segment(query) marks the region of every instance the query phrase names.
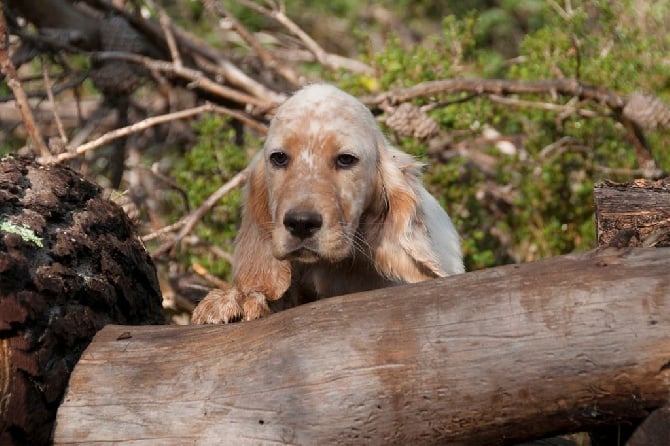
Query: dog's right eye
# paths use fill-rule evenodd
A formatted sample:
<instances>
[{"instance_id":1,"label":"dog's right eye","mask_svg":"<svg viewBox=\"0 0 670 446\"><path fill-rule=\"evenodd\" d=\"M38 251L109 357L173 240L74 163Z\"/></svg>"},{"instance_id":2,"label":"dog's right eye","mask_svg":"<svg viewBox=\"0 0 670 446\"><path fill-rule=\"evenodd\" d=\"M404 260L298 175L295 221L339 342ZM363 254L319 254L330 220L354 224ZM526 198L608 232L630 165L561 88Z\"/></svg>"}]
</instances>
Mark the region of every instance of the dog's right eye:
<instances>
[{"instance_id":1,"label":"dog's right eye","mask_svg":"<svg viewBox=\"0 0 670 446\"><path fill-rule=\"evenodd\" d=\"M288 156L285 152L281 151L276 151L272 153L271 152L269 159L273 166L280 168L286 167L288 164L289 158Z\"/></svg>"}]
</instances>

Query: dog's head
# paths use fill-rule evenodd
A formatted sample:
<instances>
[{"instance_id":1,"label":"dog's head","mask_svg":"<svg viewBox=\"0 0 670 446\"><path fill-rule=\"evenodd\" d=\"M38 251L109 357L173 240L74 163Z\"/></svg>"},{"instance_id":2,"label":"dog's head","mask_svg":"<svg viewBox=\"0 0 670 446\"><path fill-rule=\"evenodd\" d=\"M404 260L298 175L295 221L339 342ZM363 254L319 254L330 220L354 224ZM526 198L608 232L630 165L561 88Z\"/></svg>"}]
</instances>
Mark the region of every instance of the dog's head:
<instances>
[{"instance_id":1,"label":"dog's head","mask_svg":"<svg viewBox=\"0 0 670 446\"><path fill-rule=\"evenodd\" d=\"M239 275L257 276L266 271L289 270L288 263L338 262L358 254L382 275L393 281L413 282L463 271L458 236L445 212L423 187L420 180L420 164L412 157L388 144L370 111L355 98L329 85L313 85L302 89L280 106L270 126L264 147L252 163L245 213L236 251ZM274 261L253 264L249 259L271 252Z\"/></svg>"},{"instance_id":2,"label":"dog's head","mask_svg":"<svg viewBox=\"0 0 670 446\"><path fill-rule=\"evenodd\" d=\"M379 162L378 143L382 136L369 110L355 98L331 86L325 85L312 85L301 90L285 102L278 110L271 124L261 157L257 162L262 163L268 195L273 251L276 258L311 263L319 260L338 261L351 255L357 240L357 232L363 213L379 204L378 166Z\"/></svg>"}]
</instances>

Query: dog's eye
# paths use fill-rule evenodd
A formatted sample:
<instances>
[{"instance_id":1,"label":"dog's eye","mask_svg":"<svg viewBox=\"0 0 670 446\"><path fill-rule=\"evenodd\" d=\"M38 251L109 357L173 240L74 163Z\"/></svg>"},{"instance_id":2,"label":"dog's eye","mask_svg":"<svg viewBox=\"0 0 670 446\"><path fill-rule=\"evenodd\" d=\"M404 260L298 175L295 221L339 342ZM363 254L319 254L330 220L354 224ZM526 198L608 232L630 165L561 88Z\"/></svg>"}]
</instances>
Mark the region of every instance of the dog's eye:
<instances>
[{"instance_id":1,"label":"dog's eye","mask_svg":"<svg viewBox=\"0 0 670 446\"><path fill-rule=\"evenodd\" d=\"M357 157L351 154L345 154L341 154L336 157L336 164L338 168L345 169L350 168L356 164L359 160Z\"/></svg>"},{"instance_id":2,"label":"dog's eye","mask_svg":"<svg viewBox=\"0 0 670 446\"><path fill-rule=\"evenodd\" d=\"M286 167L288 164L289 158L287 154L285 152L281 151L276 151L272 153L271 153L269 158L271 163L276 167L281 168Z\"/></svg>"}]
</instances>

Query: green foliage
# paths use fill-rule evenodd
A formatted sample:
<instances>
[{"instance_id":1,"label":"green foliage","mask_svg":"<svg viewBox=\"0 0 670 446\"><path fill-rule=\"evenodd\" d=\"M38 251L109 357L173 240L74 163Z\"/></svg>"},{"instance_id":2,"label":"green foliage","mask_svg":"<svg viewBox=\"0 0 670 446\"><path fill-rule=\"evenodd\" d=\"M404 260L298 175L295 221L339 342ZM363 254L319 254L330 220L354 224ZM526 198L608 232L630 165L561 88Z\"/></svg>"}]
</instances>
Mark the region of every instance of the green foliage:
<instances>
[{"instance_id":1,"label":"green foliage","mask_svg":"<svg viewBox=\"0 0 670 446\"><path fill-rule=\"evenodd\" d=\"M197 143L185 153L175 160L171 173L181 188L186 191L188 202L192 208L198 207L213 193L247 165L249 161L248 153L234 142L235 133L226 120L220 116L208 115L199 120L194 126L198 135ZM196 226L196 234L205 244L192 247L181 254L181 259L187 266L198 262L212 273L220 277L226 277L230 272L230 264L214 254L208 245L212 245L230 252L237 229L241 213L241 191L235 190L224 197L218 205ZM174 196L174 207L178 206L179 198Z\"/></svg>"},{"instance_id":2,"label":"green foliage","mask_svg":"<svg viewBox=\"0 0 670 446\"><path fill-rule=\"evenodd\" d=\"M451 215L462 236L468 269L475 269L513 261L526 261L594 247L596 243L592 203L593 185L603 179L627 180L631 175L611 176L612 171L630 171L637 168L635 154L623 128L599 104L580 104L600 117L584 117L568 110L548 111L538 108L499 105L482 98L440 108L430 113L442 129L454 136L450 146L460 145L495 159L493 172L486 172L466 157L455 157L445 164L429 157L426 143L407 138L398 139L401 147L427 161L426 182ZM668 100L670 81L669 61L670 39L663 27L670 16L669 7L650 4L648 13L634 12L632 2L573 2L572 12L558 11L545 2L525 1L506 1L498 8L444 18L442 35L430 38L408 51L395 40L389 41L384 50L368 56L371 64L379 69L376 82L348 76L339 84L359 94L367 85L382 90L403 88L425 81L453 77L497 77L524 80L540 80L561 76L579 79L625 95L637 91L650 92ZM512 63L492 43L491 37L512 33L506 28L510 16L524 10L528 15L529 32L519 41L519 52ZM669 136L661 132L648 132L647 136L660 168L670 169ZM477 143L485 126L519 142L515 154L503 154L496 147L495 142ZM572 98L528 97L518 99L568 106L574 104Z\"/></svg>"}]
</instances>

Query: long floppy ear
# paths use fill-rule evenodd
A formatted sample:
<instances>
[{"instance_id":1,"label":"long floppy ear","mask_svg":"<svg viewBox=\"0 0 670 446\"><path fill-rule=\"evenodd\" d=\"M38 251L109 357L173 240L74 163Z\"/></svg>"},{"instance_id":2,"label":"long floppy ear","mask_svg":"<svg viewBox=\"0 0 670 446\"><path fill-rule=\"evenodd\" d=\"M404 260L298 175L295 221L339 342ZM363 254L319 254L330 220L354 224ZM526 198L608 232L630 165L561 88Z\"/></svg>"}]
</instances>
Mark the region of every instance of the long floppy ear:
<instances>
[{"instance_id":1,"label":"long floppy ear","mask_svg":"<svg viewBox=\"0 0 670 446\"><path fill-rule=\"evenodd\" d=\"M385 216L374 255L378 270L388 278L405 282L416 282L463 272L463 266L459 238L448 216L433 197L425 190L420 180L421 165L411 156L391 146L383 139L379 144L380 161L378 171L382 197L386 203Z\"/></svg>"},{"instance_id":2,"label":"long floppy ear","mask_svg":"<svg viewBox=\"0 0 670 446\"><path fill-rule=\"evenodd\" d=\"M235 284L239 290L245 293L260 292L269 300L278 300L290 286L291 274L289 262L277 260L272 254L271 237L272 218L269 209L269 196L265 179L262 153L258 153L250 165L250 175L245 190L245 203L243 211L241 226L237 236L233 264L233 274Z\"/></svg>"}]
</instances>

